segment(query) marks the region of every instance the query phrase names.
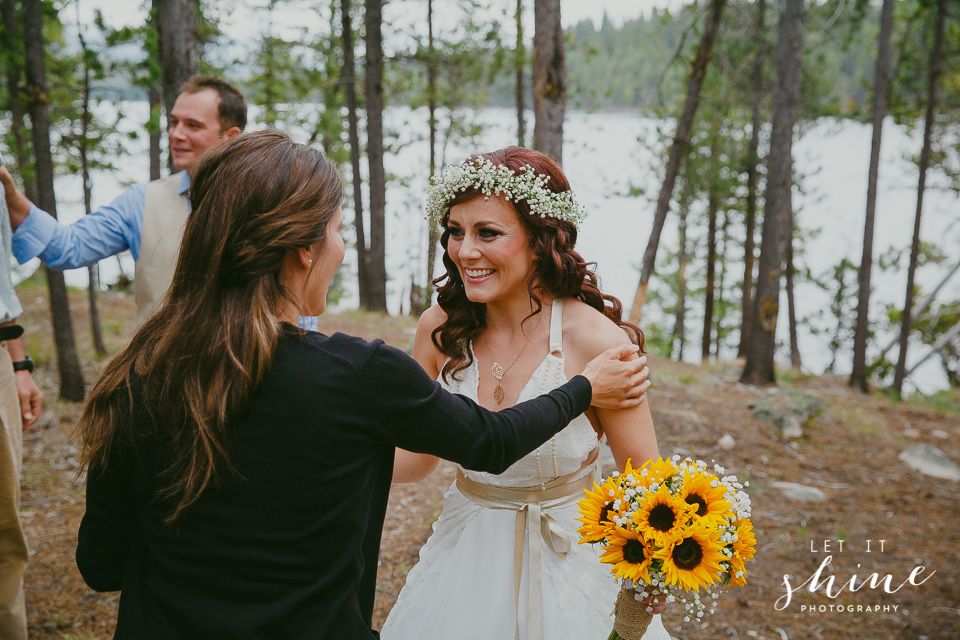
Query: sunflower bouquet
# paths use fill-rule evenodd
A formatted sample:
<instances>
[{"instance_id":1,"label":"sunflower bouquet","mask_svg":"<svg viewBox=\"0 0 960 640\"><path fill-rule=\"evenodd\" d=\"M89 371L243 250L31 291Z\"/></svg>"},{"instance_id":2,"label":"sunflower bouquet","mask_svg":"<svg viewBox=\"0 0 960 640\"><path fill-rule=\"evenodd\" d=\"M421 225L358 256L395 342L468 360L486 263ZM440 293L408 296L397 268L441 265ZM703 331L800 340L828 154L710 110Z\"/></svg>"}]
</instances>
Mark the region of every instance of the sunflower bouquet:
<instances>
[{"instance_id":1,"label":"sunflower bouquet","mask_svg":"<svg viewBox=\"0 0 960 640\"><path fill-rule=\"evenodd\" d=\"M624 472L613 474L579 501L581 543L602 544L604 551L599 561L613 565L610 570L623 585L615 607L616 622L608 640L639 640L652 619L649 606L637 600L651 596L665 596L664 602L681 602L685 611L684 621L703 618L705 611L714 612L715 601L724 587L746 585L745 562L753 558L756 541L752 525L750 500L736 476L724 476L724 468L716 464L709 470L705 462L675 456L671 459L650 460L635 470L628 461Z\"/></svg>"}]
</instances>

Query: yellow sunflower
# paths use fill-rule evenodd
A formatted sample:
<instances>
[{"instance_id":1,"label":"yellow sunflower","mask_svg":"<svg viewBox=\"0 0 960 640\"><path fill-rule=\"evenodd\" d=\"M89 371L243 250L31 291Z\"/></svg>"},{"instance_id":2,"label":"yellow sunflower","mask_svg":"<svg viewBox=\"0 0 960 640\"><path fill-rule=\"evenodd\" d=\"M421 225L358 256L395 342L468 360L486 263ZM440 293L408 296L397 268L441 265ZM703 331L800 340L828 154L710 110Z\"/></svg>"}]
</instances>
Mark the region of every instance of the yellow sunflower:
<instances>
[{"instance_id":1,"label":"yellow sunflower","mask_svg":"<svg viewBox=\"0 0 960 640\"><path fill-rule=\"evenodd\" d=\"M639 530L647 540L652 539L658 548L668 544L681 535L691 518L694 506L688 504L679 498L671 495L666 486L661 486L654 494L647 497L633 516L633 520Z\"/></svg>"},{"instance_id":2,"label":"yellow sunflower","mask_svg":"<svg viewBox=\"0 0 960 640\"><path fill-rule=\"evenodd\" d=\"M640 467L632 471L636 481L635 485L646 487L650 486L654 482L661 482L677 472L676 468L671 460L658 457L656 460L649 459ZM643 470L646 470L646 474L642 475ZM628 469L630 463L628 460Z\"/></svg>"},{"instance_id":3,"label":"yellow sunflower","mask_svg":"<svg viewBox=\"0 0 960 640\"><path fill-rule=\"evenodd\" d=\"M601 557L601 562L615 565L610 569L617 579L626 578L636 582L642 582L650 583L649 568L653 559L654 549L645 543L639 532L628 530L621 527L614 527L608 537L609 544L604 547L604 553Z\"/></svg>"},{"instance_id":4,"label":"yellow sunflower","mask_svg":"<svg viewBox=\"0 0 960 640\"><path fill-rule=\"evenodd\" d=\"M713 474L694 471L689 471L684 474L684 484L677 496L695 508L695 521L699 521L709 526L720 526L730 514L731 503L724 499L726 489ZM712 482L716 482L716 486L712 486Z\"/></svg>"},{"instance_id":5,"label":"yellow sunflower","mask_svg":"<svg viewBox=\"0 0 960 640\"><path fill-rule=\"evenodd\" d=\"M732 543L733 555L727 560L730 564L730 586L743 586L747 584L744 563L753 558L755 553L756 538L753 530L752 523L748 518L738 522L736 530L737 540Z\"/></svg>"},{"instance_id":6,"label":"yellow sunflower","mask_svg":"<svg viewBox=\"0 0 960 640\"><path fill-rule=\"evenodd\" d=\"M625 464L625 469L616 479L619 485L624 488L630 486L640 486L638 481L642 479L639 475L639 468L634 468L632 465L632 459L628 458Z\"/></svg>"},{"instance_id":7,"label":"yellow sunflower","mask_svg":"<svg viewBox=\"0 0 960 640\"><path fill-rule=\"evenodd\" d=\"M576 519L584 524L577 531L581 536L580 543L593 543L606 538L608 533L613 526L613 515L621 515L627 504L622 504L619 511L613 509L614 502L623 497L623 492L616 479L608 478L599 486L594 483L593 491L583 490L586 497L578 502L579 512L582 517Z\"/></svg>"},{"instance_id":8,"label":"yellow sunflower","mask_svg":"<svg viewBox=\"0 0 960 640\"><path fill-rule=\"evenodd\" d=\"M741 558L744 562L753 558L755 553L756 537L752 526L752 522L748 519L744 519L737 526L736 534L738 539L733 544L734 553Z\"/></svg>"},{"instance_id":9,"label":"yellow sunflower","mask_svg":"<svg viewBox=\"0 0 960 640\"><path fill-rule=\"evenodd\" d=\"M728 559L720 552L723 546L719 541L721 530L711 530L701 525L694 525L685 531L680 537L656 552L655 557L662 560L661 571L665 574L667 585L679 585L685 589L699 592L700 587L717 583L717 572L723 571L719 563Z\"/></svg>"},{"instance_id":10,"label":"yellow sunflower","mask_svg":"<svg viewBox=\"0 0 960 640\"><path fill-rule=\"evenodd\" d=\"M734 554L729 560L731 568L730 571L730 586L745 586L747 583L743 559L736 554Z\"/></svg>"}]
</instances>

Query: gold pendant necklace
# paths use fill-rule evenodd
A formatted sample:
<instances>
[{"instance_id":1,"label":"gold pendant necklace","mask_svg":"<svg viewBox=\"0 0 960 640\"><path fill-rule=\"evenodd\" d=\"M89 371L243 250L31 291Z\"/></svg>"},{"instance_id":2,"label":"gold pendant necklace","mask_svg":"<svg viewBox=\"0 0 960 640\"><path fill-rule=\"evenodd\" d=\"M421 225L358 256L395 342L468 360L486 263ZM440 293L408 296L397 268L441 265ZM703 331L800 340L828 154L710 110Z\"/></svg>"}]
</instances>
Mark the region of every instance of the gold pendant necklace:
<instances>
[{"instance_id":1,"label":"gold pendant necklace","mask_svg":"<svg viewBox=\"0 0 960 640\"><path fill-rule=\"evenodd\" d=\"M512 363L505 369L495 359L489 344L489 340L484 336L485 343L492 362L491 372L494 378L499 382L494 390L494 398L497 404L501 404L505 397L505 392L501 383L503 378L516 363L526 348L530 343L530 338L526 338L526 342ZM541 312L539 315L537 324L531 334L535 334L539 327L543 317ZM522 321L521 323L521 334L522 332Z\"/></svg>"}]
</instances>

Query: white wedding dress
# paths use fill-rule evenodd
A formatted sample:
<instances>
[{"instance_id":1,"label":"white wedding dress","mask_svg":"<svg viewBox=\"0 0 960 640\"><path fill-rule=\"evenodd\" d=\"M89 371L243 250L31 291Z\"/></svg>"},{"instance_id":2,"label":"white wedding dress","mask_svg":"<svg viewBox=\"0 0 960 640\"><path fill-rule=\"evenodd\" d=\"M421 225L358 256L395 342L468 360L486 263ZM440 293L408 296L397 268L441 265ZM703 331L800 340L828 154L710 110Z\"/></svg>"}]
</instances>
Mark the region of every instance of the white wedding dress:
<instances>
[{"instance_id":1,"label":"white wedding dress","mask_svg":"<svg viewBox=\"0 0 960 640\"><path fill-rule=\"evenodd\" d=\"M385 623L380 636L385 640L515 640L518 627L521 640L605 640L614 626L612 613L619 588L607 565L599 563L600 547L579 543L576 500L584 496L580 487L567 498L540 503L546 524L551 517L569 539L569 550L563 558L551 548L566 549L554 531L540 534L541 525L528 516L521 531L536 531L533 542L539 545L540 638L529 638L528 601L531 597L529 565L531 555L530 536L524 533L519 545L514 530L518 525L517 508L488 508L467 497L472 492L455 482L445 495L442 512ZM558 476L568 476L569 486L589 484L599 476L599 461L592 461L599 443L587 416L579 415L554 438L498 475L459 469L466 480L493 487L550 487L549 482ZM561 340L562 302L554 301L551 314L551 350L524 388L517 402L527 401L566 382ZM462 381L443 386L476 401L479 378L477 359L461 375ZM657 615L644 636L644 640L666 640L670 638ZM523 549L519 591L515 584L515 551Z\"/></svg>"}]
</instances>

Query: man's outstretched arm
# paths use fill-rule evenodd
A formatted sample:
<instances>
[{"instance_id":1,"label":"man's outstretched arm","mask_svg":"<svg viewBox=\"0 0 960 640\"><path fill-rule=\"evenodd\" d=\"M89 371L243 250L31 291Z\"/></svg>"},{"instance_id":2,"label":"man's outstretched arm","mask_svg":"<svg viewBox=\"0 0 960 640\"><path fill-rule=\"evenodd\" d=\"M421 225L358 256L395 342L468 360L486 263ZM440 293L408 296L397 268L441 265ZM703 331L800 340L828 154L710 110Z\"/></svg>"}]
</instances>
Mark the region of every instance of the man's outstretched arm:
<instances>
[{"instance_id":1,"label":"man's outstretched arm","mask_svg":"<svg viewBox=\"0 0 960 640\"><path fill-rule=\"evenodd\" d=\"M128 249L138 257L145 201L146 185L134 185L109 204L88 215L72 225L61 225L57 220L31 203L18 188L6 168L0 167L0 181L3 187L11 225L14 230L12 247L14 255L21 264L38 256L51 268L68 269L84 267Z\"/></svg>"}]
</instances>

